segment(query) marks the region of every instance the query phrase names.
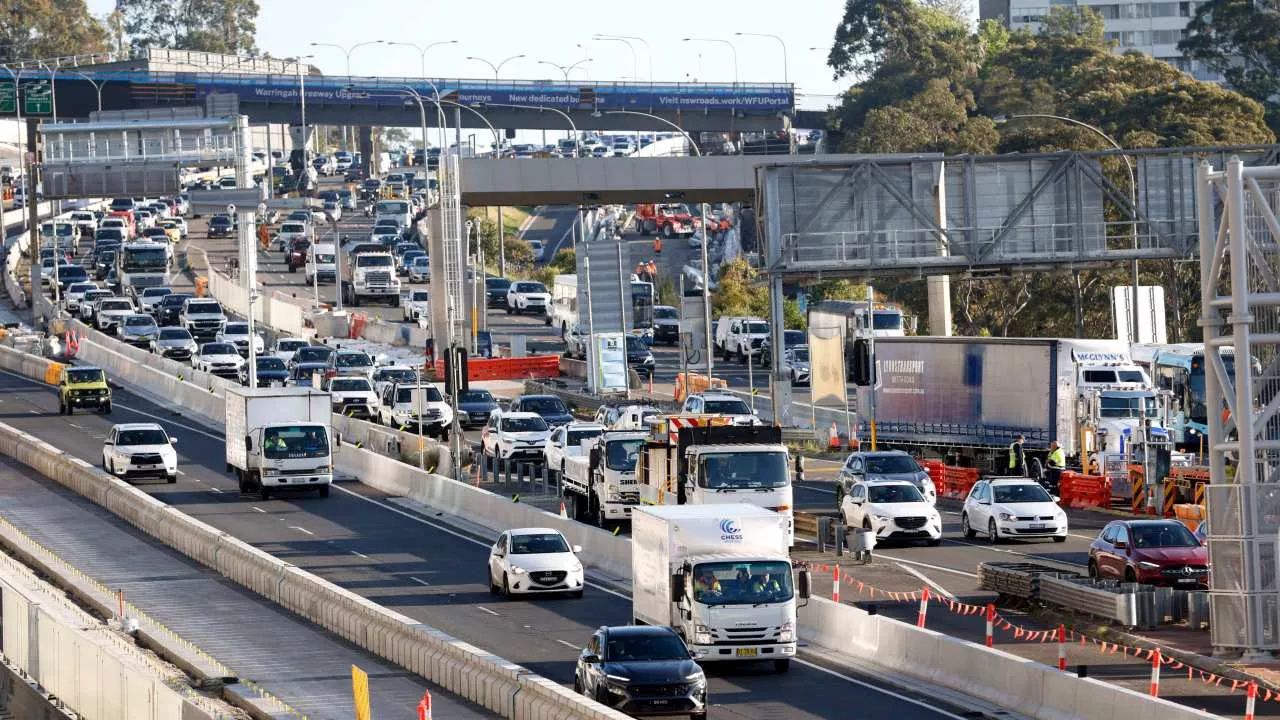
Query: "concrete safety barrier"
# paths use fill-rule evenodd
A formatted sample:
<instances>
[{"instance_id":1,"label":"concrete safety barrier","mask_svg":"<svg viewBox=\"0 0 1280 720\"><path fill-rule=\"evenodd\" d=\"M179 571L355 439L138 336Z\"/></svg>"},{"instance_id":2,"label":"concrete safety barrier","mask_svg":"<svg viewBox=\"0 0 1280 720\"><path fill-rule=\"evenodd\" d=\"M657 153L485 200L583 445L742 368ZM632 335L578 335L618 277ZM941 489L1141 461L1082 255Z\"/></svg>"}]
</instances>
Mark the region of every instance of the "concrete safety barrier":
<instances>
[{"instance_id":1,"label":"concrete safety barrier","mask_svg":"<svg viewBox=\"0 0 1280 720\"><path fill-rule=\"evenodd\" d=\"M513 720L623 720L624 715L533 674L526 669L386 608L311 574L161 503L151 496L50 445L11 426L0 424L0 452L98 503L136 527L264 597L316 623L364 649L423 676L448 691ZM0 347L0 367L23 372L21 354ZM345 448L339 457L377 458L391 465L404 465L367 451ZM44 368L31 367L33 379L43 380Z\"/></svg>"},{"instance_id":2,"label":"concrete safety barrier","mask_svg":"<svg viewBox=\"0 0 1280 720\"><path fill-rule=\"evenodd\" d=\"M3 613L3 644L8 661L86 720L211 720L222 715L210 702L185 685L166 682L175 679L174 673L165 671L162 665L120 634L104 630L103 624L78 606L59 589L40 579L35 573L8 555L0 555L0 609Z\"/></svg>"},{"instance_id":3,"label":"concrete safety barrier","mask_svg":"<svg viewBox=\"0 0 1280 720\"><path fill-rule=\"evenodd\" d=\"M1209 720L1219 716L1091 678L1082 678L1035 661L924 629L878 614L820 598L812 598L798 614L799 637L817 647L857 656L905 675L988 701L1010 711L1041 720L1066 720L1071 717L1101 720Z\"/></svg>"}]
</instances>

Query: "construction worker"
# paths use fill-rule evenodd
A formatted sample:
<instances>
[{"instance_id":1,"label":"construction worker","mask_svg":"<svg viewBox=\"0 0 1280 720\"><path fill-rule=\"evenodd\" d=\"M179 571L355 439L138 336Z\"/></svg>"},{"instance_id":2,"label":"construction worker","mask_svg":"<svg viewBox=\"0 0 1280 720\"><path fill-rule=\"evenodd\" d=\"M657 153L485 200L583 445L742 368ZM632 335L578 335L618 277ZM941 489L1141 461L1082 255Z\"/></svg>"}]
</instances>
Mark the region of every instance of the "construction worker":
<instances>
[{"instance_id":1,"label":"construction worker","mask_svg":"<svg viewBox=\"0 0 1280 720\"><path fill-rule=\"evenodd\" d=\"M662 250L662 240L661 236L656 236L654 240L653 247L655 255L660 255Z\"/></svg>"},{"instance_id":2,"label":"construction worker","mask_svg":"<svg viewBox=\"0 0 1280 720\"><path fill-rule=\"evenodd\" d=\"M647 262L647 271L649 278L649 282L656 284L657 282L657 266L655 261L651 260Z\"/></svg>"},{"instance_id":3,"label":"construction worker","mask_svg":"<svg viewBox=\"0 0 1280 720\"><path fill-rule=\"evenodd\" d=\"M1060 485L1061 470L1065 469L1065 452L1056 440L1050 442L1049 452L1046 459L1046 463L1047 469L1045 475L1046 483L1052 493L1056 494Z\"/></svg>"},{"instance_id":4,"label":"construction worker","mask_svg":"<svg viewBox=\"0 0 1280 720\"><path fill-rule=\"evenodd\" d=\"M1026 470L1024 448L1024 435L1017 434L1014 441L1009 447L1008 466L1008 475L1016 477L1025 477Z\"/></svg>"},{"instance_id":5,"label":"construction worker","mask_svg":"<svg viewBox=\"0 0 1280 720\"><path fill-rule=\"evenodd\" d=\"M268 226L264 223L259 223L257 230L257 236L260 246L264 252L269 248L270 234Z\"/></svg>"},{"instance_id":6,"label":"construction worker","mask_svg":"<svg viewBox=\"0 0 1280 720\"><path fill-rule=\"evenodd\" d=\"M750 585L750 590L753 595L758 596L772 596L782 592L782 588L777 579L772 578L769 572L765 571L764 573L753 576Z\"/></svg>"},{"instance_id":7,"label":"construction worker","mask_svg":"<svg viewBox=\"0 0 1280 720\"><path fill-rule=\"evenodd\" d=\"M707 569L701 568L694 582L695 600L700 600L704 595L709 594L718 595L722 594L722 589L717 577Z\"/></svg>"}]
</instances>

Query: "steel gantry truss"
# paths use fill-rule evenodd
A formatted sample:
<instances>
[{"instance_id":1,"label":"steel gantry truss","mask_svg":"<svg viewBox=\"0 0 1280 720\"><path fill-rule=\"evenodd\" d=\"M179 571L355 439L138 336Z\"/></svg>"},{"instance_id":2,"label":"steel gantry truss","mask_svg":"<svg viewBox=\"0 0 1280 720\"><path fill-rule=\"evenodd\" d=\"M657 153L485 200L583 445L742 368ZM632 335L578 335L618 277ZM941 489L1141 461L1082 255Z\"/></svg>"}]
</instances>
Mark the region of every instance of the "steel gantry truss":
<instances>
[{"instance_id":1,"label":"steel gantry truss","mask_svg":"<svg viewBox=\"0 0 1280 720\"><path fill-rule=\"evenodd\" d=\"M786 276L859 277L983 273L1064 265L1083 266L1128 259L1184 258L1195 254L1197 228L1192 178L1197 160L1220 161L1237 154L1253 165L1271 164L1280 159L1280 146L1252 146L1233 148L1191 148L1057 153L1028 155L895 158L758 166L757 195L769 272ZM1127 174L1119 171L1126 156L1134 160L1136 188L1130 188Z\"/></svg>"},{"instance_id":2,"label":"steel gantry truss","mask_svg":"<svg viewBox=\"0 0 1280 720\"><path fill-rule=\"evenodd\" d=\"M1280 224L1276 210L1280 205L1280 165L1247 167L1240 158L1231 157L1216 171L1203 162L1196 171L1204 335L1206 347L1205 380L1211 483L1208 493L1212 642L1220 651L1254 653L1280 650L1280 561L1277 547L1280 536Z\"/></svg>"}]
</instances>

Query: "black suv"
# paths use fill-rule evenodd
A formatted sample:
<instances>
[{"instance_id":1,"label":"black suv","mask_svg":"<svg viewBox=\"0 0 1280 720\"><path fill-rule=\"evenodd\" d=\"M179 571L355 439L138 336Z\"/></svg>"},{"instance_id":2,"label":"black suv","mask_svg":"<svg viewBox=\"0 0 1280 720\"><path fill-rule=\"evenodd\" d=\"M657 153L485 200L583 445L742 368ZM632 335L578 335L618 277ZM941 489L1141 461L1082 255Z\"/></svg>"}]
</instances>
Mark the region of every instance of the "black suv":
<instances>
[{"instance_id":1,"label":"black suv","mask_svg":"<svg viewBox=\"0 0 1280 720\"><path fill-rule=\"evenodd\" d=\"M511 400L508 408L508 412L532 412L538 414L550 426L562 425L573 421L574 419L561 399L556 395L522 395Z\"/></svg>"},{"instance_id":2,"label":"black suv","mask_svg":"<svg viewBox=\"0 0 1280 720\"><path fill-rule=\"evenodd\" d=\"M162 298L155 306L154 314L158 324L162 326L173 326L178 324L178 319L186 300L195 297L190 293L171 293Z\"/></svg>"},{"instance_id":3,"label":"black suv","mask_svg":"<svg viewBox=\"0 0 1280 720\"><path fill-rule=\"evenodd\" d=\"M576 692L594 699L602 704L630 715L686 715L692 719L706 720L707 714L707 682L701 668L692 658L683 640L671 628L654 626L602 626L595 632L577 660L574 684Z\"/></svg>"}]
</instances>

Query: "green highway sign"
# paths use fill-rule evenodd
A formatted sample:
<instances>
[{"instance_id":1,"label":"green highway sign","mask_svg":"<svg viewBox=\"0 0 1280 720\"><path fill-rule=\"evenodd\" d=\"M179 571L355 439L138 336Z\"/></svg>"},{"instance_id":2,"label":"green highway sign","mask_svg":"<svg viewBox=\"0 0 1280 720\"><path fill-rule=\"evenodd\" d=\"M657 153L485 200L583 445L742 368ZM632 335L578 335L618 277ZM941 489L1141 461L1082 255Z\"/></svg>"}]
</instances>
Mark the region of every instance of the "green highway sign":
<instances>
[{"instance_id":1,"label":"green highway sign","mask_svg":"<svg viewBox=\"0 0 1280 720\"><path fill-rule=\"evenodd\" d=\"M15 83L11 82L0 83L0 114L12 114L16 113L17 107L17 96Z\"/></svg>"},{"instance_id":2,"label":"green highway sign","mask_svg":"<svg viewBox=\"0 0 1280 720\"><path fill-rule=\"evenodd\" d=\"M28 115L51 114L52 110L52 93L51 86L45 81L22 83L23 113Z\"/></svg>"}]
</instances>

